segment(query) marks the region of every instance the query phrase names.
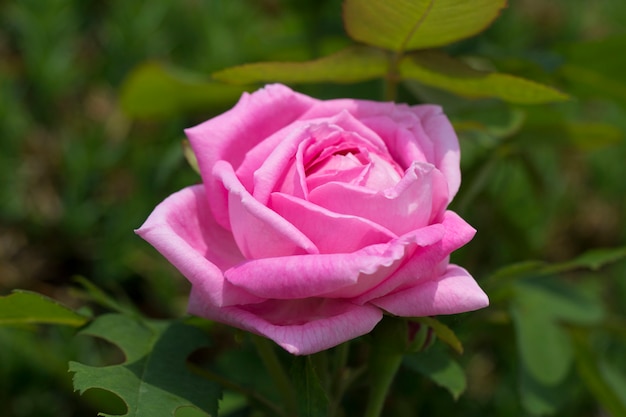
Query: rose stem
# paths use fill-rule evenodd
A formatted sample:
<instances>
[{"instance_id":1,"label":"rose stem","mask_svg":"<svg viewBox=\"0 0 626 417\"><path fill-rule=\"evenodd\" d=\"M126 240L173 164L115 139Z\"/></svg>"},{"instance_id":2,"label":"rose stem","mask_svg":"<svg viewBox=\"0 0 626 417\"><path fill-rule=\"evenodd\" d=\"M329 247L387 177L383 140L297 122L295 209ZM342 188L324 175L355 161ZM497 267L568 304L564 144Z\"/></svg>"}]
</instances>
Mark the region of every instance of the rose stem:
<instances>
[{"instance_id":1,"label":"rose stem","mask_svg":"<svg viewBox=\"0 0 626 417\"><path fill-rule=\"evenodd\" d=\"M263 362L279 392L283 399L287 412L288 416L297 416L297 411L296 394L292 384L285 370L281 364L274 350L273 346L269 340L260 336L252 335L252 339Z\"/></svg>"}]
</instances>

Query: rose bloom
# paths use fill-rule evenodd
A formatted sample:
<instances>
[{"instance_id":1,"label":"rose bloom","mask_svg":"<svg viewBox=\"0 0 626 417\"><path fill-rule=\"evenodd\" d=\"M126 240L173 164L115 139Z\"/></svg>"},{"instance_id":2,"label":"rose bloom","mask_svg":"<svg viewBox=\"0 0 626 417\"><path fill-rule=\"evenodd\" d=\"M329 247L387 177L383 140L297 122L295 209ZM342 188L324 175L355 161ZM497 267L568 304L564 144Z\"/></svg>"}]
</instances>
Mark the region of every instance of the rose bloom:
<instances>
[{"instance_id":1,"label":"rose bloom","mask_svg":"<svg viewBox=\"0 0 626 417\"><path fill-rule=\"evenodd\" d=\"M408 317L454 314L486 307L489 299L465 269L449 263L449 254L472 239L476 231L447 207L460 186L459 149L457 136L440 107L432 105L411 106L353 99L317 100L277 84L243 96L234 108L195 127L185 130L200 167L203 184L191 186L171 195L158 205L137 233L164 255L192 284L188 312L265 336L295 355L315 353L370 332L385 314Z\"/></svg>"}]
</instances>

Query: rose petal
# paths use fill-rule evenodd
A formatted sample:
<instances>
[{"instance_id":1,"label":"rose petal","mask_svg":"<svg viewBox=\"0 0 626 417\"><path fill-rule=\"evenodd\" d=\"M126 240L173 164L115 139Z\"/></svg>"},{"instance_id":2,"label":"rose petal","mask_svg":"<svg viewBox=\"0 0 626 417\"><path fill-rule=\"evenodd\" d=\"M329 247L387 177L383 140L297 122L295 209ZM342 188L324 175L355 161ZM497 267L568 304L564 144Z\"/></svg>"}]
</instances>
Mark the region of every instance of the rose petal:
<instances>
[{"instance_id":1,"label":"rose petal","mask_svg":"<svg viewBox=\"0 0 626 417\"><path fill-rule=\"evenodd\" d=\"M291 300L285 301L269 300L263 303L252 305L227 307L218 309L206 302L204 292L192 287L188 311L192 314L218 321L270 338L293 355L306 355L325 350L370 332L382 318L382 311L372 306L358 306L342 300L320 299Z\"/></svg>"},{"instance_id":2,"label":"rose petal","mask_svg":"<svg viewBox=\"0 0 626 417\"><path fill-rule=\"evenodd\" d=\"M440 106L432 105L424 105L410 106L392 103L382 103L364 100L340 99L317 102L313 104L308 111L301 116L302 119L328 117L341 111L347 111L362 124L370 129L383 139L391 155L406 168L414 161L428 162L434 164L444 175L448 183L448 202L452 200L460 185L460 170L459 166L460 154L458 139L450 122L443 112Z\"/></svg>"},{"instance_id":3,"label":"rose petal","mask_svg":"<svg viewBox=\"0 0 626 417\"><path fill-rule=\"evenodd\" d=\"M256 200L241 184L235 174L231 165L224 161L219 161L215 164L214 175L222 180L223 186L228 192L228 206L232 233L240 250L248 259L267 258L319 252L315 245L306 236L290 223L273 211Z\"/></svg>"},{"instance_id":4,"label":"rose petal","mask_svg":"<svg viewBox=\"0 0 626 417\"><path fill-rule=\"evenodd\" d=\"M321 207L301 199L281 193L273 193L270 202L270 207L308 237L314 243L321 253L350 253L371 245L388 242L398 236L381 226L362 218L334 213Z\"/></svg>"},{"instance_id":5,"label":"rose petal","mask_svg":"<svg viewBox=\"0 0 626 417\"><path fill-rule=\"evenodd\" d=\"M381 225L399 235L424 227L436 220L440 217L447 203L447 192L445 180L439 171L431 165L420 163L415 163L406 171L405 175L394 188L381 191L376 191L343 183L329 182L310 191L309 200L314 203L335 212L365 218Z\"/></svg>"},{"instance_id":6,"label":"rose petal","mask_svg":"<svg viewBox=\"0 0 626 417\"><path fill-rule=\"evenodd\" d=\"M213 219L209 209L204 186L199 185L186 188L170 196L158 205L136 233L151 244L191 282L203 291L208 302L218 306L234 303L252 303L264 300L226 282L220 269L227 269L245 260L236 245L230 233L217 224Z\"/></svg>"},{"instance_id":7,"label":"rose petal","mask_svg":"<svg viewBox=\"0 0 626 417\"><path fill-rule=\"evenodd\" d=\"M444 235L443 227L437 224L418 230L387 243L368 246L356 252L342 254L338 253L330 254L308 255L259 259L236 265L223 273L227 280L251 293L263 298L280 299L296 299L323 296L334 298L344 298L355 297L378 285L395 271L416 247L436 244Z\"/></svg>"},{"instance_id":8,"label":"rose petal","mask_svg":"<svg viewBox=\"0 0 626 417\"><path fill-rule=\"evenodd\" d=\"M489 305L488 297L466 270L456 265L449 265L445 274L430 280L417 282L415 286L394 293L369 302L392 314L405 317L415 317L437 315L455 314L480 309Z\"/></svg>"},{"instance_id":9,"label":"rose petal","mask_svg":"<svg viewBox=\"0 0 626 417\"><path fill-rule=\"evenodd\" d=\"M312 163L311 159L318 157L318 154L330 151L335 148L339 150L352 147L367 149L377 154L381 160L385 160L391 167L395 165L389 156L384 142L374 133L345 111L331 117L322 119L300 120L289 125L287 129L277 132L260 145L264 150L257 155L257 148L251 150L248 158L236 172L244 185L254 196L261 203L266 204L271 192L276 190L279 180L284 178L290 171L292 176L297 174L298 182L293 182L294 186L298 187L305 168ZM300 171L290 170L295 160L299 165ZM246 183L246 179L252 171L253 180L251 184ZM305 190L296 194L307 196ZM271 144L271 151L267 149L267 144Z\"/></svg>"},{"instance_id":10,"label":"rose petal","mask_svg":"<svg viewBox=\"0 0 626 417\"><path fill-rule=\"evenodd\" d=\"M456 194L460 186L461 181L460 166L460 150L457 136L449 120L445 115L441 107L433 105L412 106L411 109L420 119L425 132L431 140L434 146L434 164L444 175L448 181L449 195L450 202Z\"/></svg>"},{"instance_id":11,"label":"rose petal","mask_svg":"<svg viewBox=\"0 0 626 417\"><path fill-rule=\"evenodd\" d=\"M415 285L421 280L427 280L437 275L441 275L447 266L450 253L468 243L476 233L475 229L468 224L454 212L446 211L440 225L444 232L440 240L433 244L419 247L403 265L379 285L354 300L357 304L363 304L371 300L391 293L400 289Z\"/></svg>"},{"instance_id":12,"label":"rose petal","mask_svg":"<svg viewBox=\"0 0 626 417\"><path fill-rule=\"evenodd\" d=\"M220 190L221 186L212 174L214 164L220 160L228 161L236 168L242 163L248 151L277 131L296 120L318 100L295 92L282 85L277 84L268 86L251 94L244 93L234 108L199 125L185 130L197 159L201 173L210 201L210 206L218 223L224 227L229 229L227 202ZM263 159L261 154L256 162L258 167Z\"/></svg>"}]
</instances>

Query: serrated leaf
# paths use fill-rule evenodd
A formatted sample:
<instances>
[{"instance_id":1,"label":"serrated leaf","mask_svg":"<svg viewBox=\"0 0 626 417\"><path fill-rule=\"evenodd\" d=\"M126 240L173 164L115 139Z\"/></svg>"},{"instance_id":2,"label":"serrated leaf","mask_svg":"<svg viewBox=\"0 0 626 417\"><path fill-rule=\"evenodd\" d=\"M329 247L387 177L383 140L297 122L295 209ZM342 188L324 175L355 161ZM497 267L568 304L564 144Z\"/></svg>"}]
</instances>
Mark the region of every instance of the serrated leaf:
<instances>
[{"instance_id":1,"label":"serrated leaf","mask_svg":"<svg viewBox=\"0 0 626 417\"><path fill-rule=\"evenodd\" d=\"M292 369L292 378L297 395L298 411L298 417L326 417L328 414L328 398L323 388L319 378L312 364L310 355L305 357L294 357Z\"/></svg>"},{"instance_id":2,"label":"serrated leaf","mask_svg":"<svg viewBox=\"0 0 626 417\"><path fill-rule=\"evenodd\" d=\"M348 35L357 41L395 51L402 51L435 47L445 45L475 35L483 30L492 23L506 4L506 0L345 0L344 5L344 25Z\"/></svg>"},{"instance_id":3,"label":"serrated leaf","mask_svg":"<svg viewBox=\"0 0 626 417\"><path fill-rule=\"evenodd\" d=\"M0 325L33 324L50 324L65 325L77 327L81 326L87 322L89 318L77 313L68 307L48 297L37 293L24 291L15 291L7 296L0 296Z\"/></svg>"},{"instance_id":4,"label":"serrated leaf","mask_svg":"<svg viewBox=\"0 0 626 417\"><path fill-rule=\"evenodd\" d=\"M121 398L127 406L127 412L123 417L135 417L174 416L178 409L184 407L193 407L204 412L204 415L217 415L217 402L219 398L219 389L215 384L192 373L186 368L186 357L195 350L210 343L205 334L198 329L175 321L143 321L119 314L107 314L99 317L80 333L104 339L120 347L127 359L121 364L102 367L89 366L75 362L70 362L69 371L75 373L73 380L75 389L81 393L92 388L99 388L112 392Z\"/></svg>"},{"instance_id":5,"label":"serrated leaf","mask_svg":"<svg viewBox=\"0 0 626 417\"><path fill-rule=\"evenodd\" d=\"M436 319L431 317L418 317L416 318L412 318L409 320L423 324L433 329L438 338L448 345L458 353L461 354L463 353L463 348L462 344L453 331L447 326L443 323Z\"/></svg>"},{"instance_id":6,"label":"serrated leaf","mask_svg":"<svg viewBox=\"0 0 626 417\"><path fill-rule=\"evenodd\" d=\"M508 102L522 104L534 104L568 100L568 96L551 87L529 80L507 74L481 71L474 69L463 62L453 58L440 51L420 51L405 57L401 62L399 68L401 77L407 79L414 79L426 85L442 89L469 98L497 98Z\"/></svg>"},{"instance_id":7,"label":"serrated leaf","mask_svg":"<svg viewBox=\"0 0 626 417\"><path fill-rule=\"evenodd\" d=\"M147 62L134 69L127 78L122 86L120 99L122 110L131 117L153 117L166 116L188 110L208 108L225 105L234 101L244 92L245 88L212 81L199 75L174 69L155 62Z\"/></svg>"},{"instance_id":8,"label":"serrated leaf","mask_svg":"<svg viewBox=\"0 0 626 417\"><path fill-rule=\"evenodd\" d=\"M358 82L376 78L384 75L387 67L387 59L383 52L367 47L354 46L315 60L302 62L264 62L248 64L229 68L213 73L213 78L220 81L237 84L244 84L264 82L303 83L330 82L343 83Z\"/></svg>"},{"instance_id":9,"label":"serrated leaf","mask_svg":"<svg viewBox=\"0 0 626 417\"><path fill-rule=\"evenodd\" d=\"M427 377L440 386L448 390L455 400L466 390L466 377L464 371L458 363L443 351L435 349L431 349L415 354L406 356L403 362L405 366Z\"/></svg>"}]
</instances>

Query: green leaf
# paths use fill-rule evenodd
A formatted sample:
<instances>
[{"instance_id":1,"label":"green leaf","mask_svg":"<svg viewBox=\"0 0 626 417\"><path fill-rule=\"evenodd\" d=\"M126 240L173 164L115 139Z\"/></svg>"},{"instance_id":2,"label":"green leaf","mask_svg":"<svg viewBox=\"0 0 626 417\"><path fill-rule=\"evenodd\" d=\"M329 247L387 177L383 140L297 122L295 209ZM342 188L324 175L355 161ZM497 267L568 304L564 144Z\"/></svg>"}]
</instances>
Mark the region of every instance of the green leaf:
<instances>
[{"instance_id":1,"label":"green leaf","mask_svg":"<svg viewBox=\"0 0 626 417\"><path fill-rule=\"evenodd\" d=\"M190 144L188 140L183 140L182 143L183 150L184 156L187 162L192 168L196 173L200 174L200 171L197 159Z\"/></svg>"},{"instance_id":2,"label":"green leaf","mask_svg":"<svg viewBox=\"0 0 626 417\"><path fill-rule=\"evenodd\" d=\"M613 125L601 123L571 122L563 122L559 123L535 125L529 124L520 132L519 140L525 144L543 143L553 145L567 145L575 147L585 151L592 150L616 144L620 142L624 139L624 134L620 129Z\"/></svg>"},{"instance_id":3,"label":"green leaf","mask_svg":"<svg viewBox=\"0 0 626 417\"><path fill-rule=\"evenodd\" d=\"M546 384L542 383L532 376L525 364L521 362L519 379L520 399L523 406L531 415L545 415L554 414L558 409L564 399L568 397L567 393L563 392L563 384Z\"/></svg>"},{"instance_id":4,"label":"green leaf","mask_svg":"<svg viewBox=\"0 0 626 417\"><path fill-rule=\"evenodd\" d=\"M542 314L551 319L568 323L582 325L591 325L598 324L604 317L604 310L601 301L595 300L588 295L582 292L572 284L568 284L552 279L543 278L517 283L515 287L517 299L541 310Z\"/></svg>"},{"instance_id":5,"label":"green leaf","mask_svg":"<svg viewBox=\"0 0 626 417\"><path fill-rule=\"evenodd\" d=\"M534 104L567 100L569 97L553 88L539 83L511 75L494 72L487 72L474 69L463 62L453 58L440 51L420 51L404 58L400 63L399 70L402 78L414 79L426 85L442 89L469 98L497 98L508 102L522 104Z\"/></svg>"},{"instance_id":6,"label":"green leaf","mask_svg":"<svg viewBox=\"0 0 626 417\"><path fill-rule=\"evenodd\" d=\"M5 296L0 296L0 325L33 324L50 324L65 325L77 327L81 326L87 322L89 318L75 312L71 309L52 299L43 295L32 292L22 291L15 290L12 294Z\"/></svg>"},{"instance_id":7,"label":"green leaf","mask_svg":"<svg viewBox=\"0 0 626 417\"><path fill-rule=\"evenodd\" d=\"M426 351L411 355L405 357L403 362L405 366L427 377L440 386L448 390L455 400L466 390L466 378L463 370L459 364L451 358L449 354L441 350L435 349L430 349Z\"/></svg>"},{"instance_id":8,"label":"green leaf","mask_svg":"<svg viewBox=\"0 0 626 417\"><path fill-rule=\"evenodd\" d=\"M419 317L415 318L411 318L410 320L426 325L433 329L438 338L448 345L458 353L461 354L463 353L463 348L462 344L453 331L447 326L443 323L431 317Z\"/></svg>"},{"instance_id":9,"label":"green leaf","mask_svg":"<svg viewBox=\"0 0 626 417\"><path fill-rule=\"evenodd\" d=\"M386 71L387 59L384 53L373 48L354 46L315 60L303 62L262 62L242 65L225 69L212 74L214 79L225 82L239 84L267 82L302 83L333 82L342 83L359 82L383 76Z\"/></svg>"},{"instance_id":10,"label":"green leaf","mask_svg":"<svg viewBox=\"0 0 626 417\"><path fill-rule=\"evenodd\" d=\"M126 114L132 117L140 117L144 118L165 116L189 110L218 107L228 104L236 100L245 89L240 86L235 86L212 81L198 75L171 68L155 62L147 62L134 69L125 81L121 89L121 107Z\"/></svg>"},{"instance_id":11,"label":"green leaf","mask_svg":"<svg viewBox=\"0 0 626 417\"><path fill-rule=\"evenodd\" d=\"M562 76L570 81L572 89L578 94L595 97L601 96L614 98L626 104L626 85L623 81L624 73L626 73L626 61L623 57L623 52L626 47L626 36L619 35L613 37L582 43L576 43L561 48L565 63L559 70Z\"/></svg>"},{"instance_id":12,"label":"green leaf","mask_svg":"<svg viewBox=\"0 0 626 417\"><path fill-rule=\"evenodd\" d=\"M297 395L298 411L298 417L326 417L328 413L329 402L316 371L313 367L310 355L305 357L294 357L292 372L292 377Z\"/></svg>"},{"instance_id":13,"label":"green leaf","mask_svg":"<svg viewBox=\"0 0 626 417\"><path fill-rule=\"evenodd\" d=\"M474 35L480 32L492 23L506 4L506 0L345 0L344 5L344 25L348 35L357 41L395 51L401 51L428 48L445 45Z\"/></svg>"},{"instance_id":14,"label":"green leaf","mask_svg":"<svg viewBox=\"0 0 626 417\"><path fill-rule=\"evenodd\" d=\"M548 273L563 272L576 269L585 268L596 271L609 264L626 259L626 247L619 247L615 248L593 249L586 252L571 261L553 265L546 268Z\"/></svg>"},{"instance_id":15,"label":"green leaf","mask_svg":"<svg viewBox=\"0 0 626 417\"><path fill-rule=\"evenodd\" d=\"M535 379L545 385L557 385L565 378L572 364L573 356L571 344L565 332L553 318L542 310L544 306L535 298L526 294L520 294L511 306L511 313L516 333L516 343L524 365L528 370L530 375Z\"/></svg>"},{"instance_id":16,"label":"green leaf","mask_svg":"<svg viewBox=\"0 0 626 417\"><path fill-rule=\"evenodd\" d=\"M607 373L608 366L604 365L598 354L593 351L588 341L587 334L581 329L574 329L571 333L575 349L576 366L580 377L599 403L613 416L626 416L626 401L625 394L626 381L622 375L616 375L610 371Z\"/></svg>"},{"instance_id":17,"label":"green leaf","mask_svg":"<svg viewBox=\"0 0 626 417\"><path fill-rule=\"evenodd\" d=\"M127 412L124 416L136 417L173 416L180 407L192 407L204 411L203 415L217 415L217 402L219 398L219 386L192 373L186 368L186 357L195 350L208 344L208 339L200 330L175 321L141 321L119 314L107 314L99 317L80 333L104 339L120 347L127 359L121 364L102 367L94 367L70 361L69 371L74 373L74 388L82 393L90 388L102 388L117 395L127 404ZM100 413L104 416L111 415Z\"/></svg>"}]
</instances>

